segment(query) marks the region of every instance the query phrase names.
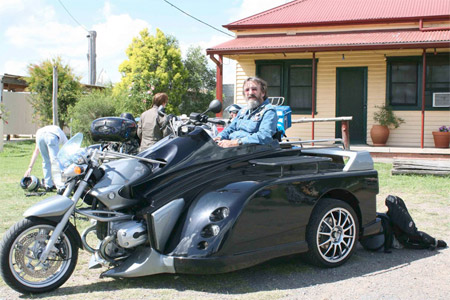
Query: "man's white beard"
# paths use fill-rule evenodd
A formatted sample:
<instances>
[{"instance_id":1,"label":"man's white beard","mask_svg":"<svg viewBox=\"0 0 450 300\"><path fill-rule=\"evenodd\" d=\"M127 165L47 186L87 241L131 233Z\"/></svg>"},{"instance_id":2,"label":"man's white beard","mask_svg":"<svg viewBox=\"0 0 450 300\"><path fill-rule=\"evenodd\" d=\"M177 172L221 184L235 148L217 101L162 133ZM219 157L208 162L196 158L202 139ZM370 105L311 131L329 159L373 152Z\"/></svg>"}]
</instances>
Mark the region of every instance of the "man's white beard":
<instances>
[{"instance_id":1,"label":"man's white beard","mask_svg":"<svg viewBox=\"0 0 450 300\"><path fill-rule=\"evenodd\" d=\"M258 104L260 104L258 100L247 100L247 105L250 109L254 109L260 105Z\"/></svg>"}]
</instances>

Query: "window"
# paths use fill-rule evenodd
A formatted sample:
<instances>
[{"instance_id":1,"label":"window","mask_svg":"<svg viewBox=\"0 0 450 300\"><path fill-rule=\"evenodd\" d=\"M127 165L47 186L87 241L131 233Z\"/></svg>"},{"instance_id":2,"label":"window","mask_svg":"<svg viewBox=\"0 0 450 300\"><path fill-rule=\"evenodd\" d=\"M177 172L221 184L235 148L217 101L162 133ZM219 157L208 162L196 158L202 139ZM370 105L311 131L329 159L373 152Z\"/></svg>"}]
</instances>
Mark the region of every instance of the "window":
<instances>
[{"instance_id":1,"label":"window","mask_svg":"<svg viewBox=\"0 0 450 300\"><path fill-rule=\"evenodd\" d=\"M417 90L418 84L417 80L418 76L418 62L393 62L390 64L391 84L390 97L391 105L417 105Z\"/></svg>"},{"instance_id":2,"label":"window","mask_svg":"<svg viewBox=\"0 0 450 300\"><path fill-rule=\"evenodd\" d=\"M265 80L268 85L268 97L275 97L280 96L285 98L285 105L289 105L293 112L302 113L310 113L312 108L312 60L275 60L271 61L256 61L256 72L257 76Z\"/></svg>"},{"instance_id":3,"label":"window","mask_svg":"<svg viewBox=\"0 0 450 300\"><path fill-rule=\"evenodd\" d=\"M426 65L427 65L426 76L425 101L426 107L432 107L433 93L450 92L450 55L434 55L432 56L427 56L427 60Z\"/></svg>"},{"instance_id":4,"label":"window","mask_svg":"<svg viewBox=\"0 0 450 300\"><path fill-rule=\"evenodd\" d=\"M421 55L416 57L396 57L388 58L387 69L387 93L388 103L396 109L421 109L422 103L422 75L423 63ZM426 60L426 74L425 97L425 107L428 109L441 109L439 108L433 108L432 103L433 93L440 92L450 92L450 54L427 55Z\"/></svg>"},{"instance_id":5,"label":"window","mask_svg":"<svg viewBox=\"0 0 450 300\"><path fill-rule=\"evenodd\" d=\"M264 79L267 82L268 86L268 95L272 97L281 96L281 82L282 66L277 64L278 65L262 65L260 69L260 73L259 77Z\"/></svg>"}]
</instances>

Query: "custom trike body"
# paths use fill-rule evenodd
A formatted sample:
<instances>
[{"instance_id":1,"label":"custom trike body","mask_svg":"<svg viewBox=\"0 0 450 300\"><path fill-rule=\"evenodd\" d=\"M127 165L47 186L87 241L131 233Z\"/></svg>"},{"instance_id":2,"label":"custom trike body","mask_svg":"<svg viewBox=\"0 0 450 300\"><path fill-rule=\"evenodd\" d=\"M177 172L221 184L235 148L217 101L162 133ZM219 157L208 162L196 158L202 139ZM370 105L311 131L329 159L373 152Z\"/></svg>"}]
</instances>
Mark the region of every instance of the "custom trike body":
<instances>
[{"instance_id":1,"label":"custom trike body","mask_svg":"<svg viewBox=\"0 0 450 300\"><path fill-rule=\"evenodd\" d=\"M58 153L66 188L63 195L54 195L31 207L24 213L25 219L14 225L4 236L0 246L1 274L8 285L23 293L38 293L56 289L69 278L77 262L78 250L82 248L92 253L90 268L103 267L102 277L135 277L161 273L185 273L198 274L221 273L249 267L276 257L300 253L304 253L308 261L320 266L337 267L350 258L360 237L380 232L380 224L376 217L376 195L378 191L378 179L369 153L351 151L339 148L304 148L275 140L269 145L243 145L232 148L220 148L199 124L214 121L202 114L193 114L189 122L178 128L177 133L163 139L149 149L134 156L118 153L80 148L81 136L76 134ZM91 219L91 224L80 235L74 225L79 217ZM122 157L116 160L110 160L114 156Z\"/></svg>"}]
</instances>

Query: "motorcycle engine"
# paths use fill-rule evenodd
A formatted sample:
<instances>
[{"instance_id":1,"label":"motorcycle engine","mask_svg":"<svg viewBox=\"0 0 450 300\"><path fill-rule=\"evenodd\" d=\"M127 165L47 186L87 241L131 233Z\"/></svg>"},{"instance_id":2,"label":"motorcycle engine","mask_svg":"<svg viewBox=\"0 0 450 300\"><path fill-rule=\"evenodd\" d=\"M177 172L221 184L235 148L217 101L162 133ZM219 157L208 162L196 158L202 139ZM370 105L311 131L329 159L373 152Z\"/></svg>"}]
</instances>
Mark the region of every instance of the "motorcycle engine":
<instances>
[{"instance_id":1,"label":"motorcycle engine","mask_svg":"<svg viewBox=\"0 0 450 300\"><path fill-rule=\"evenodd\" d=\"M117 243L120 247L127 248L132 248L141 245L147 241L147 233L146 226L142 222L136 221L128 221L126 222L120 222L114 223L112 229L117 232L116 237L117 235Z\"/></svg>"}]
</instances>

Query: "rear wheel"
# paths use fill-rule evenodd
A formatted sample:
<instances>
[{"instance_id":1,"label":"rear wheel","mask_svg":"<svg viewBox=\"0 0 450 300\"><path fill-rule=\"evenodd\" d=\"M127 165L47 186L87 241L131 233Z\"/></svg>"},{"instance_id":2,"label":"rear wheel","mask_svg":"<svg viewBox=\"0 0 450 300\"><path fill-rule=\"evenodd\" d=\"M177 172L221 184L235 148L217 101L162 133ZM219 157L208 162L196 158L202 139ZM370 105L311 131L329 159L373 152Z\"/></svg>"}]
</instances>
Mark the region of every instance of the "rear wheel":
<instances>
[{"instance_id":1,"label":"rear wheel","mask_svg":"<svg viewBox=\"0 0 450 300\"><path fill-rule=\"evenodd\" d=\"M28 218L17 223L6 232L0 246L0 273L7 284L12 288L21 293L38 293L47 292L55 289L62 285L71 275L76 265L78 256L78 249L75 236L71 228L62 233L56 242L54 248L49 254L47 260L41 263L39 259L45 248L55 228L55 224L46 220L35 218Z\"/></svg>"},{"instance_id":2,"label":"rear wheel","mask_svg":"<svg viewBox=\"0 0 450 300\"><path fill-rule=\"evenodd\" d=\"M309 249L306 255L309 261L317 266L326 267L337 267L347 261L355 250L359 233L359 225L357 217L353 209L350 205L343 201L335 199L327 198L320 201L317 205L314 210L307 228L306 237Z\"/></svg>"}]
</instances>

